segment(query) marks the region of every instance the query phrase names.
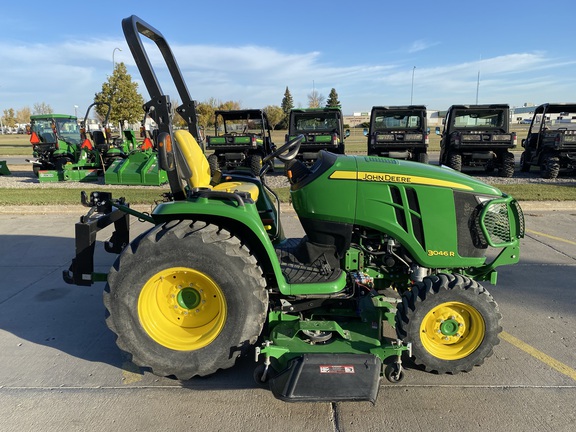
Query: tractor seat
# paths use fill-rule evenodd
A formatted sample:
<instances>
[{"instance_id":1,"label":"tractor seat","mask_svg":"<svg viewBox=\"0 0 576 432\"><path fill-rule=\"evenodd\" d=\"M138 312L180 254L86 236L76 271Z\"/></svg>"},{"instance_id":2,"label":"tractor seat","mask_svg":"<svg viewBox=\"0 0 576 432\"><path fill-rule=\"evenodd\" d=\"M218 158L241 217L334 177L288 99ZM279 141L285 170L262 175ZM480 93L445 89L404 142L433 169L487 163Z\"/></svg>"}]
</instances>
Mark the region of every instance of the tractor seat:
<instances>
[{"instance_id":1,"label":"tractor seat","mask_svg":"<svg viewBox=\"0 0 576 432\"><path fill-rule=\"evenodd\" d=\"M106 139L103 132L99 130L97 130L91 132L93 141L95 146L106 144Z\"/></svg>"},{"instance_id":2,"label":"tractor seat","mask_svg":"<svg viewBox=\"0 0 576 432\"><path fill-rule=\"evenodd\" d=\"M248 192L254 201L258 201L259 191L258 185L250 182L230 181L221 182L215 185L211 185L210 167L207 159L193 136L186 130L178 130L174 132L175 140L183 160L178 162L184 162L187 166L187 170L190 174L189 178L184 178L188 184L190 188L209 188L213 190L233 193L236 192Z\"/></svg>"}]
</instances>

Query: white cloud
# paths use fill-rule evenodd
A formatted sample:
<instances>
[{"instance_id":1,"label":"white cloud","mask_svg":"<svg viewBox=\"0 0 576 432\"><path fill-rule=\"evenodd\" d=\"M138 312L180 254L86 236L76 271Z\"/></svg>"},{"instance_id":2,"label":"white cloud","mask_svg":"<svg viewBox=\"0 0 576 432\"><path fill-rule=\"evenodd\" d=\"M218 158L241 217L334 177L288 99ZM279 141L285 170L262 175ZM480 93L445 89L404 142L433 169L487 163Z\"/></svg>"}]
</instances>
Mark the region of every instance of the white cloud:
<instances>
[{"instance_id":1,"label":"white cloud","mask_svg":"<svg viewBox=\"0 0 576 432\"><path fill-rule=\"evenodd\" d=\"M324 62L322 52L285 53L273 48L254 45L239 46L195 45L176 44L172 47L193 98L200 101L213 97L222 100L238 100L246 107L260 107L271 104L280 104L286 85L290 88L296 104L305 105L312 86L326 96L332 87L337 90L345 112L366 110L377 104L405 104L410 102L412 75L414 71L414 103L425 104L432 109L444 109L452 103L474 103L478 72L480 71L480 100L491 99L487 102L519 104L524 101L543 102L550 100L561 101L576 84L573 72L575 62L550 58L545 52L519 53L470 60L439 58L440 65L418 66L417 58L404 59L405 64L374 60L369 63L349 64L344 57ZM134 80L140 83L140 91L148 97L125 41L118 39L90 39L51 45L0 43L0 58L6 67L0 68L0 110L11 107L16 109L45 101L57 111L70 112L73 106L87 107L112 70L113 51L117 62L126 63ZM148 44L150 58L157 70L160 81L167 93L176 96L159 52ZM419 39L412 44L409 52L418 52L436 44Z\"/></svg>"}]
</instances>

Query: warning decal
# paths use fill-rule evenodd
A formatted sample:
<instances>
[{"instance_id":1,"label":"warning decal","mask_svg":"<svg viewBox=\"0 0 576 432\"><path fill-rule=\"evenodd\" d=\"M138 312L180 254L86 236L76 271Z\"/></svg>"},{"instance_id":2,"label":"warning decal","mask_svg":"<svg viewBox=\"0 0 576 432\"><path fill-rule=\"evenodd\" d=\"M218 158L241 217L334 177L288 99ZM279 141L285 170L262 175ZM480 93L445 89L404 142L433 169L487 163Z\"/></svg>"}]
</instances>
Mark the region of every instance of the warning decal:
<instances>
[{"instance_id":1,"label":"warning decal","mask_svg":"<svg viewBox=\"0 0 576 432\"><path fill-rule=\"evenodd\" d=\"M355 374L355 370L353 365L319 365L319 369L321 374Z\"/></svg>"}]
</instances>

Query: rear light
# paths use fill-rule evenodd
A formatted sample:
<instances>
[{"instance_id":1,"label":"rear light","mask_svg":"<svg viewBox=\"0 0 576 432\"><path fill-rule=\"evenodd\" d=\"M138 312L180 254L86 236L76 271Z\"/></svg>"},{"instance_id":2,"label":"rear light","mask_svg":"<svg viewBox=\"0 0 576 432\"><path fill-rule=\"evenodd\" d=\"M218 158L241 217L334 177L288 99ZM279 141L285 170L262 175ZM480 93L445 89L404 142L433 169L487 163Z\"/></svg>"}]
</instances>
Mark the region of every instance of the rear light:
<instances>
[{"instance_id":1,"label":"rear light","mask_svg":"<svg viewBox=\"0 0 576 432\"><path fill-rule=\"evenodd\" d=\"M429 135L427 134L426 133L425 138L424 140L426 145L430 144L429 143Z\"/></svg>"},{"instance_id":2,"label":"rear light","mask_svg":"<svg viewBox=\"0 0 576 432\"><path fill-rule=\"evenodd\" d=\"M332 134L332 143L335 147L338 143L338 135L336 134Z\"/></svg>"},{"instance_id":3,"label":"rear light","mask_svg":"<svg viewBox=\"0 0 576 432\"><path fill-rule=\"evenodd\" d=\"M256 136L255 138L254 135L251 139L251 141L253 148L256 148L257 144Z\"/></svg>"}]
</instances>

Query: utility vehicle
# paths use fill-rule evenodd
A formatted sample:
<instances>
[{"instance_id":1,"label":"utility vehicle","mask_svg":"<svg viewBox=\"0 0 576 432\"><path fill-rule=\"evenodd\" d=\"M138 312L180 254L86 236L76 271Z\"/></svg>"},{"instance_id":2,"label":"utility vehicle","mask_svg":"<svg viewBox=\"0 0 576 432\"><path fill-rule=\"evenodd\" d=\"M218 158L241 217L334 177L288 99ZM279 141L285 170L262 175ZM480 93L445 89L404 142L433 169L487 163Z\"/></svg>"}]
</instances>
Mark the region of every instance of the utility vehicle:
<instances>
[{"instance_id":1,"label":"utility vehicle","mask_svg":"<svg viewBox=\"0 0 576 432\"><path fill-rule=\"evenodd\" d=\"M427 112L425 106L415 105L408 106L374 106L371 111L369 130L364 131L368 139L367 146L367 154L415 161L425 163L429 160L427 152L429 141L429 129L427 125Z\"/></svg>"},{"instance_id":2,"label":"utility vehicle","mask_svg":"<svg viewBox=\"0 0 576 432\"><path fill-rule=\"evenodd\" d=\"M547 103L539 106L535 109L526 139L522 140L523 151L520 162L520 168L522 172L528 172L533 165L540 167L541 177L549 179L553 179L557 177L561 170L576 170L576 104L558 103Z\"/></svg>"},{"instance_id":3,"label":"utility vehicle","mask_svg":"<svg viewBox=\"0 0 576 432\"><path fill-rule=\"evenodd\" d=\"M215 112L215 134L206 138L208 150L214 152L207 158L213 175L220 170L225 171L241 167L248 167L254 175L258 176L262 167L262 159L271 152L274 147L271 136L271 128L266 113L259 109L245 109L243 110L219 110Z\"/></svg>"},{"instance_id":4,"label":"utility vehicle","mask_svg":"<svg viewBox=\"0 0 576 432\"><path fill-rule=\"evenodd\" d=\"M440 163L459 171L466 167L484 167L486 172L491 172L497 169L499 177L513 177L515 166L514 156L511 150L516 147L516 133L509 130L510 117L508 104L489 104L485 105L452 105L447 112L441 137ZM436 133L440 135L440 129L436 128Z\"/></svg>"},{"instance_id":5,"label":"utility vehicle","mask_svg":"<svg viewBox=\"0 0 576 432\"><path fill-rule=\"evenodd\" d=\"M311 167L297 159L304 136L297 136L264 158L260 178L236 173L211 178L208 162L194 136L195 125L189 124L189 130L172 130L169 97L162 92L144 49L141 34L157 43L185 106L191 98L169 46L160 32L134 15L122 21L125 36L151 98L145 106L158 125L159 163L168 173L171 190L150 214L136 212L122 199L113 199L109 193L95 192L81 199L90 210L76 225L76 255L63 277L69 283L88 286L97 281L107 281L104 296L108 327L116 334L118 346L139 366L151 369L154 373L184 380L232 367L239 356L254 351L261 362L254 375L258 383L269 385L275 397L290 401L376 400L381 375L396 383L404 377L402 358L411 357L426 370L447 373L469 371L492 354L502 328L499 307L480 281L496 282L498 266L519 261L519 240L525 231L521 208L513 198L484 183L450 169L407 161L371 156L345 156L322 150ZM285 238L280 220L277 195L266 186L264 173L275 157L284 162L291 185L292 204L306 234L303 238ZM108 274L93 272L97 231L113 223L114 232L104 249L119 255ZM129 240L130 214L152 226L134 240Z\"/></svg>"},{"instance_id":6,"label":"utility vehicle","mask_svg":"<svg viewBox=\"0 0 576 432\"><path fill-rule=\"evenodd\" d=\"M344 131L343 118L340 108L332 107L324 108L292 109L289 116L289 128L286 137L286 142L293 139L299 135L304 136L300 149L296 157L309 166L315 162L321 150L326 150L336 154L345 154L345 148L344 139L350 135L350 130Z\"/></svg>"}]
</instances>

